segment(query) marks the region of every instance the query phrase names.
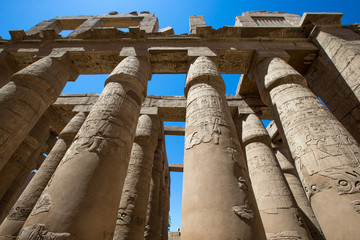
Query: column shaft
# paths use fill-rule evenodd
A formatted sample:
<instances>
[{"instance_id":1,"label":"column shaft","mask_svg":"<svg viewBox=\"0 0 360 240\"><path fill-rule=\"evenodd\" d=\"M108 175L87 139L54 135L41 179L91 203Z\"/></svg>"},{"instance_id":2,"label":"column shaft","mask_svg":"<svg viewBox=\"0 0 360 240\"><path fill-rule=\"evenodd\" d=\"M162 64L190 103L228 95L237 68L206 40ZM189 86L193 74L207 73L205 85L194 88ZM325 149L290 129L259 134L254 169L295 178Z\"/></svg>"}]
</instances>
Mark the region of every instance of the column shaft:
<instances>
[{"instance_id":1,"label":"column shaft","mask_svg":"<svg viewBox=\"0 0 360 240\"><path fill-rule=\"evenodd\" d=\"M185 136L185 144L182 213L182 240L190 240L205 239L209 240L230 239L265 239L264 231L251 188L247 188L250 184L245 162L241 155L241 148L236 133L234 125L225 97L225 84L215 64L208 57L199 57L190 67L187 77L185 89L187 100Z\"/></svg>"},{"instance_id":2,"label":"column shaft","mask_svg":"<svg viewBox=\"0 0 360 240\"><path fill-rule=\"evenodd\" d=\"M60 134L58 140L37 172L29 184L14 205L4 221L0 226L0 239L15 239L30 213L49 181L59 163L65 154L76 134L84 122L86 115L82 112L80 112L72 118L72 119L66 126Z\"/></svg>"},{"instance_id":3,"label":"column shaft","mask_svg":"<svg viewBox=\"0 0 360 240\"><path fill-rule=\"evenodd\" d=\"M130 160L125 180L120 203L114 237L113 239L134 240L143 240L144 238L145 224L149 198L149 194L154 152L156 148L158 135L158 128L159 122L155 119L147 115L141 115L138 122L135 139L132 148Z\"/></svg>"},{"instance_id":4,"label":"column shaft","mask_svg":"<svg viewBox=\"0 0 360 240\"><path fill-rule=\"evenodd\" d=\"M2 198L13 182L19 174L22 168L27 177L28 173L25 173L25 168L29 168L29 173L33 170L36 168L36 163L32 160L32 155L37 153L41 150L41 146L45 141L49 135L50 131L49 132L50 127L49 123L45 117L42 117L37 123L26 138L20 145L13 155L6 164L0 171L0 181L1 185L0 190L0 199ZM35 167L32 166L35 165Z\"/></svg>"},{"instance_id":5,"label":"column shaft","mask_svg":"<svg viewBox=\"0 0 360 240\"><path fill-rule=\"evenodd\" d=\"M168 230L169 220L170 200L170 174L168 166L168 162L166 157L166 153L164 150L165 158L164 166L165 180L165 185L163 191L164 191L162 201L162 210L161 214L162 214L161 240L167 240L168 238Z\"/></svg>"},{"instance_id":6,"label":"column shaft","mask_svg":"<svg viewBox=\"0 0 360 240\"><path fill-rule=\"evenodd\" d=\"M129 160L141 103L145 97L145 92L149 75L148 66L146 62L136 57L127 57L115 68L106 81L105 87L75 138L74 141L57 168L48 187L45 189L20 232L18 239L29 239L32 235L64 238L93 240L104 239L112 239L123 185Z\"/></svg>"},{"instance_id":7,"label":"column shaft","mask_svg":"<svg viewBox=\"0 0 360 240\"><path fill-rule=\"evenodd\" d=\"M274 149L274 153L282 171L297 204L299 208L303 214L304 221L306 224L313 238L313 239L320 240L325 239L322 233L322 231L308 200L305 193L295 168L288 158L288 154L284 154L283 151L285 151L281 146L277 145L276 149Z\"/></svg>"},{"instance_id":8,"label":"column shaft","mask_svg":"<svg viewBox=\"0 0 360 240\"><path fill-rule=\"evenodd\" d=\"M360 220L359 208L360 202L360 189L359 185L360 179L360 154L359 147L355 140L306 86L304 78L289 65L279 58L269 58L259 63L254 72L259 90L264 101L272 108L277 126L283 126L279 131L287 141L304 189L310 201L313 210L324 234L327 239L350 239L360 234L360 229L357 224Z\"/></svg>"},{"instance_id":9,"label":"column shaft","mask_svg":"<svg viewBox=\"0 0 360 240\"><path fill-rule=\"evenodd\" d=\"M250 114L242 119L242 144L244 148L249 171L250 178L254 191L255 196L265 230L267 239L291 238L298 239L312 239L309 235L301 219L302 218L295 201L272 151L270 138L260 119L254 114Z\"/></svg>"},{"instance_id":10,"label":"column shaft","mask_svg":"<svg viewBox=\"0 0 360 240\"><path fill-rule=\"evenodd\" d=\"M145 227L144 240L153 240L160 239L160 219L158 214L159 212L159 201L161 178L163 167L163 163L162 144L161 140L158 141L158 145L154 155L154 156L151 181L150 186L149 200L148 205L146 222Z\"/></svg>"},{"instance_id":11,"label":"column shaft","mask_svg":"<svg viewBox=\"0 0 360 240\"><path fill-rule=\"evenodd\" d=\"M0 129L0 169L2 169L14 152L24 139L48 107L49 105L53 103L61 92L66 83L71 77L72 71L62 61L49 57L45 57L32 64L16 73L11 77L10 82L0 89L0 120L1 124Z\"/></svg>"}]
</instances>

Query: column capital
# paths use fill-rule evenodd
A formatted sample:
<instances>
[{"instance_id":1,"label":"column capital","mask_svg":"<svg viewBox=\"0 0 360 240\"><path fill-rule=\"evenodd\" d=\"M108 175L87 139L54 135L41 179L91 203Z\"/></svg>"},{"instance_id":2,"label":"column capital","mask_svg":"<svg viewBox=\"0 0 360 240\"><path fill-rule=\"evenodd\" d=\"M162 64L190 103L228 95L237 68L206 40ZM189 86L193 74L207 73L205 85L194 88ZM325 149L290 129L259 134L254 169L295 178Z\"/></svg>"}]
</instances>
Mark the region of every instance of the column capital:
<instances>
[{"instance_id":1,"label":"column capital","mask_svg":"<svg viewBox=\"0 0 360 240\"><path fill-rule=\"evenodd\" d=\"M142 141L151 142L152 145L156 146L157 144L158 133L159 127L159 122L153 117L148 116L150 115L141 115L138 120L138 122L135 135L135 140L138 141Z\"/></svg>"},{"instance_id":2,"label":"column capital","mask_svg":"<svg viewBox=\"0 0 360 240\"><path fill-rule=\"evenodd\" d=\"M137 85L141 90L143 99L146 95L147 86L147 82L149 79L150 67L147 61L139 57L133 56L128 56L119 63L106 80L105 85L111 82L128 82L133 85Z\"/></svg>"},{"instance_id":3,"label":"column capital","mask_svg":"<svg viewBox=\"0 0 360 240\"><path fill-rule=\"evenodd\" d=\"M280 58L276 57L270 57L263 60L256 65L253 70L254 75L258 88L261 97L263 101L267 104L268 99L270 90L282 84L287 83L295 83L300 84L304 86L308 86L307 85L306 81L303 76L299 73L291 66L287 62Z\"/></svg>"},{"instance_id":4,"label":"column capital","mask_svg":"<svg viewBox=\"0 0 360 240\"><path fill-rule=\"evenodd\" d=\"M71 142L74 138L77 133L85 120L86 116L87 115L83 112L79 112L73 117L61 132L60 131L59 137L65 140L69 140Z\"/></svg>"},{"instance_id":5,"label":"column capital","mask_svg":"<svg viewBox=\"0 0 360 240\"><path fill-rule=\"evenodd\" d=\"M184 92L186 97L191 86L197 83L202 82L208 83L212 82L213 83L217 83L221 89L222 92L225 93L225 85L218 68L214 62L208 57L204 56L200 56L191 64L188 72L185 85L185 88Z\"/></svg>"},{"instance_id":6,"label":"column capital","mask_svg":"<svg viewBox=\"0 0 360 240\"><path fill-rule=\"evenodd\" d=\"M269 146L270 146L270 138L267 131L266 130L259 117L254 114L249 114L243 117L243 123L242 130L243 128L242 135L242 145L244 146L254 141L263 142Z\"/></svg>"}]
</instances>

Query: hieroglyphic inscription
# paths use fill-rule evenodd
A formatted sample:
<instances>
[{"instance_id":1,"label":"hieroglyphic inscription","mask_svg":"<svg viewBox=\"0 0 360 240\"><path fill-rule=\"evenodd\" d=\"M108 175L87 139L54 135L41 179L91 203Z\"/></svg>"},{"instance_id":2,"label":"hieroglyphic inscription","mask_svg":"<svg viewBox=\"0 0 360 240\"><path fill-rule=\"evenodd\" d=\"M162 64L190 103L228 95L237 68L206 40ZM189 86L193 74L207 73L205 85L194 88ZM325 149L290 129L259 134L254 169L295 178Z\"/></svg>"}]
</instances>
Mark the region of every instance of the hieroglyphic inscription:
<instances>
[{"instance_id":1,"label":"hieroglyphic inscription","mask_svg":"<svg viewBox=\"0 0 360 240\"><path fill-rule=\"evenodd\" d=\"M345 194L359 193L360 191L360 169L356 169L347 168L343 169L334 169L333 171L321 172L320 175L322 175L326 177L328 177L336 181L336 184L338 188L339 192L340 195Z\"/></svg>"},{"instance_id":2,"label":"hieroglyphic inscription","mask_svg":"<svg viewBox=\"0 0 360 240\"><path fill-rule=\"evenodd\" d=\"M351 202L353 204L355 211L359 213L360 215L360 200L355 200Z\"/></svg>"},{"instance_id":3,"label":"hieroglyphic inscription","mask_svg":"<svg viewBox=\"0 0 360 240\"><path fill-rule=\"evenodd\" d=\"M220 95L212 86L205 84L198 84L191 87L189 91L187 102L187 109L186 124L187 128L191 127L195 127L193 132L186 136L185 143L185 148L188 149L192 148L192 147L201 143L207 143L213 141L214 144L219 144L220 140L221 132L220 126L228 126L227 120L226 111L223 110L225 106L226 102Z\"/></svg>"},{"instance_id":4,"label":"hieroglyphic inscription","mask_svg":"<svg viewBox=\"0 0 360 240\"><path fill-rule=\"evenodd\" d=\"M74 141L77 144L72 144L69 151L68 150L61 162L61 165L73 158L81 151L87 148L89 152L93 152L104 155L113 155L120 150L118 149L127 146L131 146L130 130L128 126L135 127L136 122L132 113L135 113L139 111L139 107L132 98L125 96L125 91L121 85L110 81L106 86L103 92L94 106L93 109L84 123Z\"/></svg>"},{"instance_id":5,"label":"hieroglyphic inscription","mask_svg":"<svg viewBox=\"0 0 360 240\"><path fill-rule=\"evenodd\" d=\"M8 220L14 220L21 221L25 221L29 215L32 209L30 208L25 208L21 206L19 206L14 209L12 209L7 217Z\"/></svg>"},{"instance_id":6,"label":"hieroglyphic inscription","mask_svg":"<svg viewBox=\"0 0 360 240\"><path fill-rule=\"evenodd\" d=\"M71 237L69 233L55 233L47 231L42 223L37 225L31 226L23 228L19 235L17 239L22 240L65 240L76 239L75 237Z\"/></svg>"},{"instance_id":7,"label":"hieroglyphic inscription","mask_svg":"<svg viewBox=\"0 0 360 240\"><path fill-rule=\"evenodd\" d=\"M295 231L282 231L284 232L274 233L267 233L267 239L270 240L300 240L302 239L300 235Z\"/></svg>"},{"instance_id":8,"label":"hieroglyphic inscription","mask_svg":"<svg viewBox=\"0 0 360 240\"><path fill-rule=\"evenodd\" d=\"M284 84L271 91L272 101L276 103L277 110L294 159L299 169L306 168L308 174L312 175L321 171L338 167L345 166L357 167L360 163L360 154L358 145L354 139L320 102L313 94L310 90L305 87L295 84Z\"/></svg>"}]
</instances>

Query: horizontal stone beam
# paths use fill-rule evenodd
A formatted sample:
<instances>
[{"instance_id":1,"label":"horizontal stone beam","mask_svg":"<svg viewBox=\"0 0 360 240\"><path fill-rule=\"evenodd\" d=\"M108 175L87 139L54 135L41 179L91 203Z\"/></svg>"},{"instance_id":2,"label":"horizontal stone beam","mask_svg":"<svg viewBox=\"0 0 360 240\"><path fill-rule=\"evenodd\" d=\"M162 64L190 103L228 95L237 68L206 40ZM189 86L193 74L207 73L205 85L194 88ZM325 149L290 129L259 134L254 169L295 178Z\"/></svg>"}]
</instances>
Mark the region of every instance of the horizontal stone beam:
<instances>
[{"instance_id":1,"label":"horizontal stone beam","mask_svg":"<svg viewBox=\"0 0 360 240\"><path fill-rule=\"evenodd\" d=\"M169 163L169 171L172 172L183 172L183 164L175 164Z\"/></svg>"},{"instance_id":2,"label":"horizontal stone beam","mask_svg":"<svg viewBox=\"0 0 360 240\"><path fill-rule=\"evenodd\" d=\"M184 136L185 132L185 127L173 126L165 126L164 129L164 134L167 135L175 135Z\"/></svg>"},{"instance_id":3,"label":"horizontal stone beam","mask_svg":"<svg viewBox=\"0 0 360 240\"><path fill-rule=\"evenodd\" d=\"M186 109L186 98L183 96L164 96L148 95L142 105L142 113L150 114L157 111L161 121L185 121ZM89 93L91 94L69 94L61 95L51 107L56 111L57 115L69 119L78 112L89 112L92 106L98 98L97 94ZM226 98L233 117L237 114L245 109L251 108L256 113L263 119L271 119L271 115L267 107L258 96L248 96L245 98L238 96L227 95Z\"/></svg>"},{"instance_id":4,"label":"horizontal stone beam","mask_svg":"<svg viewBox=\"0 0 360 240\"><path fill-rule=\"evenodd\" d=\"M261 39L257 38L237 39L219 39L215 40L191 36L166 36L165 38L163 33L158 33L159 37L155 34L146 38L133 39L129 36L122 38L118 38L116 34L122 35L131 33L117 33L115 28L94 28L92 34L96 40L96 34L105 34L107 39L102 38L101 42L90 39L85 42L78 39L56 39L45 44L37 40L29 40L17 41L15 46L11 41L4 40L0 40L0 48L4 48L9 54L13 56L20 69L23 68L34 62L40 58L47 56L56 48L78 49L83 48L82 52L69 50L69 56L79 74L109 74L125 56L121 56L120 52L125 48L132 47L138 51L148 53L153 74L186 74L190 64L196 56L204 55L204 49L207 49L205 53L210 55L214 61L218 64L219 69L222 74L242 74L247 73L252 62L253 57L256 52L260 50L269 52L282 50L288 52L293 62L289 62L294 68L302 70L307 68L308 64L304 66L304 61L303 57L317 53L318 48L306 38L278 38ZM84 33L84 36L89 35Z\"/></svg>"},{"instance_id":5,"label":"horizontal stone beam","mask_svg":"<svg viewBox=\"0 0 360 240\"><path fill-rule=\"evenodd\" d=\"M52 123L56 127L55 131L58 133L77 112L82 112L89 113L93 105L97 100L99 95L92 93L87 94L65 94L60 96L57 100L48 110L52 115L57 116L58 121ZM183 96L164 96L148 95L142 105L141 114L158 115L161 121L165 121L184 122L186 114L186 98ZM271 114L268 108L257 95L244 97L238 96L227 95L227 100L232 116L234 117L238 114L245 114L250 112L254 112L262 119L272 119ZM176 129L176 131L168 132L169 134L176 135L182 135L180 129Z\"/></svg>"}]
</instances>

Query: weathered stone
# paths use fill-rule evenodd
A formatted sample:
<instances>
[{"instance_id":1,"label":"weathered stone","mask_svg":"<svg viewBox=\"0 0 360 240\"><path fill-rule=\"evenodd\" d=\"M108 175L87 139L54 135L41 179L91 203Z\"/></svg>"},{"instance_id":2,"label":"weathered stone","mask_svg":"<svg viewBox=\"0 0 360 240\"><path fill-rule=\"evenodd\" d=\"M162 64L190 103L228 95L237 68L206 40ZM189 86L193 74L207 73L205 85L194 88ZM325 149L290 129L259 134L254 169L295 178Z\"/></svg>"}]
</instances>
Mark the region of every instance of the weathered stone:
<instances>
[{"instance_id":1,"label":"weathered stone","mask_svg":"<svg viewBox=\"0 0 360 240\"><path fill-rule=\"evenodd\" d=\"M187 77L185 91L187 102L185 137L184 176L182 211L182 240L193 239L265 239L263 228L251 188L245 188L245 184L250 184L245 162L241 155L241 148L237 139L233 121L225 99L225 86L222 78L215 64L208 57L199 57L190 67ZM238 179L242 179L247 183L239 184Z\"/></svg>"},{"instance_id":2,"label":"weathered stone","mask_svg":"<svg viewBox=\"0 0 360 240\"><path fill-rule=\"evenodd\" d=\"M48 137L50 132L49 130L50 128L49 123L46 118L42 117L30 132L24 142L20 144L20 145L13 155L9 160L5 166L1 169L0 174L0 180L1 184L0 193L0 199L4 196L7 191L16 192L16 189L10 190L10 187L15 179L19 177L19 173L23 172L27 177L30 172L37 167L35 156L39 156L43 149L41 147ZM0 216L4 214L3 209L0 212ZM25 176L21 176L22 179Z\"/></svg>"},{"instance_id":3,"label":"weathered stone","mask_svg":"<svg viewBox=\"0 0 360 240\"><path fill-rule=\"evenodd\" d=\"M66 63L54 58L46 57L21 70L13 75L10 82L0 89L0 119L1 123L0 132L0 169L4 166L16 149L21 143L40 117L45 111L49 105L53 103L61 92L66 83L71 77L71 70Z\"/></svg>"},{"instance_id":4,"label":"weathered stone","mask_svg":"<svg viewBox=\"0 0 360 240\"><path fill-rule=\"evenodd\" d=\"M133 140L141 103L145 96L145 91L149 74L149 69L146 62L136 57L127 57L117 66L107 79L105 88L76 136L74 141L62 160L53 177L51 182L41 195L48 195L51 200L51 205L48 211L33 213L27 219L18 239L29 239L26 229L43 223L45 228L59 234L65 232L79 239L107 239L112 237L123 185L130 157L130 153ZM41 207L39 200L34 209ZM96 205L96 208L90 207Z\"/></svg>"},{"instance_id":5,"label":"weathered stone","mask_svg":"<svg viewBox=\"0 0 360 240\"><path fill-rule=\"evenodd\" d=\"M261 239L265 237L252 191L243 189L249 181L244 155L238 142L232 118L239 114L277 120L280 134L273 139L272 145L289 186L305 217L305 221L314 239L322 239L319 227L294 169L293 159L319 221L329 239L352 238L358 234L357 225L360 210L359 189L359 153L356 140L360 139L359 108L359 25L341 25L341 13L306 13L302 16L280 12L250 11L236 18L235 26L226 26L216 29L206 25L203 16L190 16L190 34L176 35L171 27L160 29L158 20L153 13L132 11L126 15L113 12L104 15L57 17L40 23L28 31L10 30L11 40L0 39L0 93L0 169L8 167L0 173L0 188L10 186L0 201L0 215L10 209L31 169L52 163L45 175L49 179L62 155L66 155L49 184L45 178L35 184L41 173L24 193L28 198L26 210L20 209L27 217L32 212L24 226L23 221L7 220L0 227L1 238L14 239L22 226L19 239L112 239L124 181L132 146L139 113L153 117L161 121L184 121L187 115L184 185L184 238L189 239ZM183 135L185 131L178 127L165 127L158 136L162 149L157 152L162 161L161 174L154 176L147 226L148 238L166 239L168 208L168 171L183 171L182 165L167 164L163 133ZM184 96L150 96L140 105L146 94L146 81L153 74L176 74L189 73ZM77 74L110 74L102 95L90 94L64 95L53 106L67 80L74 81ZM248 151L248 156L266 155L271 161L263 167L271 169L261 176L276 175L263 185L253 183L255 191L274 182L280 187L263 188L261 194L274 188L273 196L280 192L290 196L274 170L276 162L269 145L256 132L244 147L255 146L261 151ZM45 144L45 139L35 143L28 135L41 116L49 119L52 132L60 136L53 153L48 152L54 143L54 134ZM300 234L291 220L272 222L275 230L268 235L269 239L298 239ZM63 127L79 112L91 114L69 150L64 154L74 133ZM242 74L236 96L223 96L224 86L220 74ZM130 183L123 192L129 203L133 200L134 184ZM34 144L37 150L25 151L14 154L22 143ZM8 164L11 156L19 156L18 160L27 158L23 165L19 161L10 168ZM137 208L121 203L120 209L131 215ZM288 65L281 61L264 67L267 58L283 59ZM132 150L145 158L149 157L139 145ZM334 116L319 103L317 97L322 99ZM60 35L62 30L73 30L67 37ZM260 75L266 75L266 84L258 80ZM280 201L266 201L269 206ZM290 145L290 154L286 153L286 145ZM305 87L307 82L315 95ZM275 229L288 224L288 229ZM277 208L279 212L285 212L286 208ZM146 180L145 173L139 182ZM19 202L25 202L24 197L20 197ZM46 161L44 153L50 154ZM306 81L299 75L306 75ZM147 71L141 71L143 65Z\"/></svg>"},{"instance_id":6,"label":"weathered stone","mask_svg":"<svg viewBox=\"0 0 360 240\"><path fill-rule=\"evenodd\" d=\"M310 201L317 219L327 239L349 238L359 233L359 228L352 223L360 221L360 215L354 209L352 202L358 199L360 195L360 190L356 184L360 176L360 157L359 146L355 140L306 86L305 79L289 65L279 58L270 58L261 62L254 71L259 90L265 103L273 108L273 113L279 114L275 119L278 126L282 126L281 134L288 144L304 189Z\"/></svg>"},{"instance_id":7,"label":"weathered stone","mask_svg":"<svg viewBox=\"0 0 360 240\"><path fill-rule=\"evenodd\" d=\"M160 192L161 182L162 178L161 177L164 169L164 165L163 144L161 140L159 140L154 155L150 187L150 191L148 204L146 222L145 227L144 238L145 240L160 239L161 231L161 220L159 216L159 212Z\"/></svg>"},{"instance_id":8,"label":"weathered stone","mask_svg":"<svg viewBox=\"0 0 360 240\"><path fill-rule=\"evenodd\" d=\"M30 183L26 188L17 201L6 218L0 226L0 239L15 238L35 205L41 194L50 180L58 165L65 154L76 134L85 120L86 116L85 114L81 112L74 116L60 134L56 143Z\"/></svg>"},{"instance_id":9,"label":"weathered stone","mask_svg":"<svg viewBox=\"0 0 360 240\"><path fill-rule=\"evenodd\" d=\"M270 138L260 119L255 114L250 114L240 119L238 124L242 124L242 143L246 157L251 183L264 227L267 239L276 239L276 236L281 236L282 238L311 239L311 238L303 222L301 214L289 188L279 165L272 151ZM239 179L239 183L247 187L244 179Z\"/></svg>"},{"instance_id":10,"label":"weathered stone","mask_svg":"<svg viewBox=\"0 0 360 240\"><path fill-rule=\"evenodd\" d=\"M123 189L115 228L114 239L144 239L145 224L149 198L150 185L154 154L157 144L159 125L159 121L147 115L140 115L136 130L135 139L132 147L129 165L126 176Z\"/></svg>"}]
</instances>

